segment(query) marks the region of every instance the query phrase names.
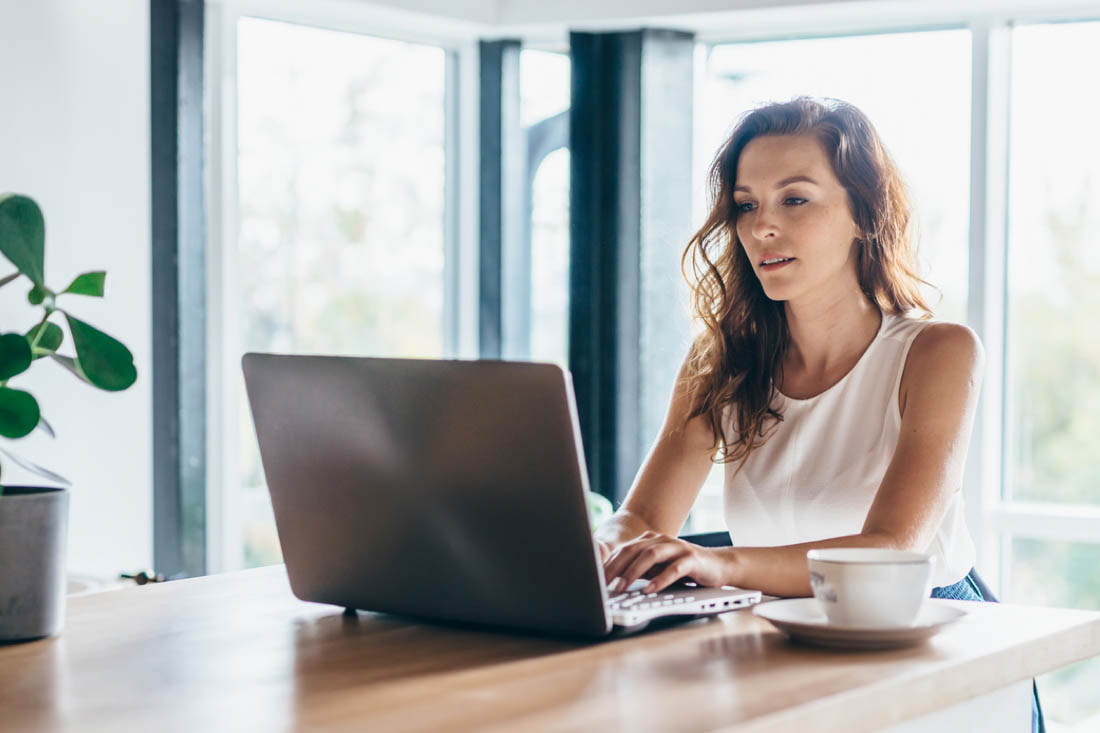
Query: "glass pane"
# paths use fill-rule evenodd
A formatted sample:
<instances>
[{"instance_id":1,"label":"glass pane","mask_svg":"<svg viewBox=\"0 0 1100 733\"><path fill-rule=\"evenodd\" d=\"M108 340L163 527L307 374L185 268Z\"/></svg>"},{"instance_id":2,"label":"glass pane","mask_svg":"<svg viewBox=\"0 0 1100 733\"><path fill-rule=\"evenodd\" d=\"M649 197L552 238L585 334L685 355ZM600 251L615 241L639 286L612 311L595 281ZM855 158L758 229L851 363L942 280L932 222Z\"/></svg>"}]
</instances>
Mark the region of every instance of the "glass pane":
<instances>
[{"instance_id":1,"label":"glass pane","mask_svg":"<svg viewBox=\"0 0 1100 733\"><path fill-rule=\"evenodd\" d=\"M918 256L922 276L943 292L925 288L926 299L938 318L959 322L966 321L968 264L971 41L969 30L951 30L752 43L722 44L709 49L699 46L696 69L693 221L699 227L706 217L706 173L720 145L742 112L765 102L785 100L801 94L844 99L860 108L873 122L911 190L917 225ZM689 528L694 531L724 528L719 497L722 490L722 468L716 467L704 488L696 509L700 516ZM928 114L928 99L936 100L936 114Z\"/></svg>"},{"instance_id":2,"label":"glass pane","mask_svg":"<svg viewBox=\"0 0 1100 733\"><path fill-rule=\"evenodd\" d=\"M1100 98L1083 91L1086 71L1100 64L1100 22L1018 27L1013 31L1012 105L1010 153L1009 222L1005 489L1006 497L1036 501L1088 503L1100 502L1100 453L1094 448L1100 431L1100 341L1097 337L1096 314L1100 312L1100 254L1095 234L1100 228L1100 142L1095 129L1100 112Z\"/></svg>"},{"instance_id":3,"label":"glass pane","mask_svg":"<svg viewBox=\"0 0 1100 733\"><path fill-rule=\"evenodd\" d=\"M568 354L569 265L569 199L570 161L567 138L552 142L561 145L541 159L531 161L535 168L527 173L532 179L530 193L530 291L518 297L530 297L529 349L521 358L555 363L567 368ZM568 54L530 49L523 49L520 58L520 96L521 124L527 129L568 110L570 103L571 63Z\"/></svg>"},{"instance_id":4,"label":"glass pane","mask_svg":"<svg viewBox=\"0 0 1100 733\"><path fill-rule=\"evenodd\" d=\"M520 56L520 109L521 125L527 127L565 111L570 107L571 62L568 54L534 49L522 49Z\"/></svg>"},{"instance_id":5,"label":"glass pane","mask_svg":"<svg viewBox=\"0 0 1100 733\"><path fill-rule=\"evenodd\" d=\"M225 290L236 299L241 350L388 356L441 357L443 348L444 52L439 48L245 17L238 25L239 239L237 243L237 280ZM243 385L238 383L240 444L239 529L244 564L251 566L279 562L280 556Z\"/></svg>"},{"instance_id":6,"label":"glass pane","mask_svg":"<svg viewBox=\"0 0 1100 733\"><path fill-rule=\"evenodd\" d=\"M536 173L533 188L532 209L531 274L531 360L548 361L567 368L568 358L569 273L569 202L570 156L567 148L560 148L546 157Z\"/></svg>"},{"instance_id":7,"label":"glass pane","mask_svg":"<svg viewBox=\"0 0 1100 733\"><path fill-rule=\"evenodd\" d=\"M1012 542L1012 558L1009 591L1004 601L1013 603L1100 610L1100 544L1015 538ZM1046 722L1063 723L1073 731L1100 730L1100 657L1067 666L1036 679Z\"/></svg>"}]
</instances>

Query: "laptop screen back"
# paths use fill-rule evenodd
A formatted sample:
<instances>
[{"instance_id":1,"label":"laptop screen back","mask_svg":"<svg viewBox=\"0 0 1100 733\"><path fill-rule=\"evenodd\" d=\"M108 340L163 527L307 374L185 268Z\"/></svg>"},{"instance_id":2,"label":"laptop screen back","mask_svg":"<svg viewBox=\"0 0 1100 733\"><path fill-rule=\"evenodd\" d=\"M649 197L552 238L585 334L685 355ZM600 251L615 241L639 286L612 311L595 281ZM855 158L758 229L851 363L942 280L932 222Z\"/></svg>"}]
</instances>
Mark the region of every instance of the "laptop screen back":
<instances>
[{"instance_id":1,"label":"laptop screen back","mask_svg":"<svg viewBox=\"0 0 1100 733\"><path fill-rule=\"evenodd\" d=\"M609 631L599 566L588 526L585 497L587 485L569 375L554 365L483 361L446 361L248 354L243 359L246 385L291 588L299 598L369 610L596 637Z\"/></svg>"}]
</instances>

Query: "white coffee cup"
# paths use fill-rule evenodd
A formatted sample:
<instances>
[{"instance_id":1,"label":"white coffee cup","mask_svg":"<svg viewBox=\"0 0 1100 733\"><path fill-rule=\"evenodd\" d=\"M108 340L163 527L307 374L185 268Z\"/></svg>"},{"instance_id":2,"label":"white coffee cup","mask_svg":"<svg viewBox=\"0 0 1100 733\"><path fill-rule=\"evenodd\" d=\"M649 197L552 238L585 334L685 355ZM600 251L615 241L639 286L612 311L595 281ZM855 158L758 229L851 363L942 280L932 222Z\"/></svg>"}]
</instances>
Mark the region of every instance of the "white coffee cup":
<instances>
[{"instance_id":1,"label":"white coffee cup","mask_svg":"<svg viewBox=\"0 0 1100 733\"><path fill-rule=\"evenodd\" d=\"M813 592L831 624L859 628L878 628L912 626L918 615L923 602L931 593L931 578L935 557L923 553L877 548L830 548L808 550L807 556Z\"/></svg>"}]
</instances>

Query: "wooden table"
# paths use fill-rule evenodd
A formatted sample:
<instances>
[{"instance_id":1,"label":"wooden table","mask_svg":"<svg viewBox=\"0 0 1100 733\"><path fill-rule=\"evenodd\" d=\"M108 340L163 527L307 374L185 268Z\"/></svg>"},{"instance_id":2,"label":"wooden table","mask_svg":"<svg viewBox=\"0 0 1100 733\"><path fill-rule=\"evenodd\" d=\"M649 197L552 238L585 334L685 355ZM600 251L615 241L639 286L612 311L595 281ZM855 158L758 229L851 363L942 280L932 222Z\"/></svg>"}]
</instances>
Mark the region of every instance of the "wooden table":
<instances>
[{"instance_id":1,"label":"wooden table","mask_svg":"<svg viewBox=\"0 0 1100 733\"><path fill-rule=\"evenodd\" d=\"M434 729L605 730L866 731L894 727L943 725L944 715L964 715L970 700L997 701L1004 690L1029 691L1031 677L1100 652L1100 613L1035 607L958 602L972 615L920 647L892 651L840 652L793 644L750 611L736 611L663 631L592 644L418 624L399 618L364 613L346 619L339 608L302 602L292 598L282 566L70 598L67 627L59 638L0 647L0 730L183 731L334 729L393 731Z\"/></svg>"}]
</instances>

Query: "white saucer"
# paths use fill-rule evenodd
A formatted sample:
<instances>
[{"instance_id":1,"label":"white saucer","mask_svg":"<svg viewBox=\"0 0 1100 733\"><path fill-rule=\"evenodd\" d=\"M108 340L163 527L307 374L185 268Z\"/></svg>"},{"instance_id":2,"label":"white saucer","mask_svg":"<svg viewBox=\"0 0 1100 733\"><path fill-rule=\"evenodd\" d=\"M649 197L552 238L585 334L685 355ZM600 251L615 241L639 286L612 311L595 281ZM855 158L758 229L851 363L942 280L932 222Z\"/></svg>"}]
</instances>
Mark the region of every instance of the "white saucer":
<instances>
[{"instance_id":1,"label":"white saucer","mask_svg":"<svg viewBox=\"0 0 1100 733\"><path fill-rule=\"evenodd\" d=\"M824 646L857 649L885 649L914 645L931 637L948 625L966 616L969 612L934 598L925 600L914 624L910 626L881 628L858 628L830 625L817 600L811 597L782 599L759 604L753 608L754 615L765 618L793 640Z\"/></svg>"}]
</instances>

